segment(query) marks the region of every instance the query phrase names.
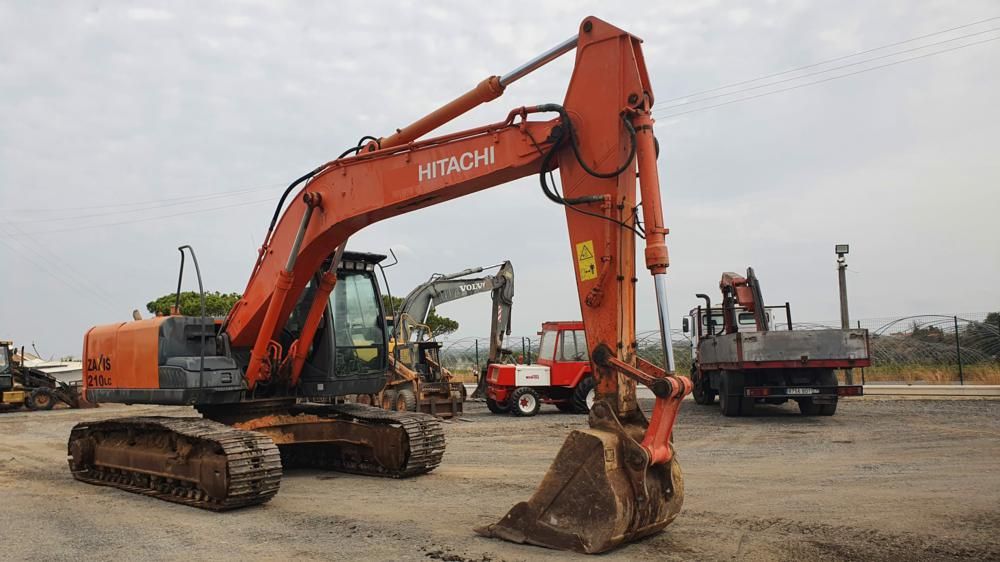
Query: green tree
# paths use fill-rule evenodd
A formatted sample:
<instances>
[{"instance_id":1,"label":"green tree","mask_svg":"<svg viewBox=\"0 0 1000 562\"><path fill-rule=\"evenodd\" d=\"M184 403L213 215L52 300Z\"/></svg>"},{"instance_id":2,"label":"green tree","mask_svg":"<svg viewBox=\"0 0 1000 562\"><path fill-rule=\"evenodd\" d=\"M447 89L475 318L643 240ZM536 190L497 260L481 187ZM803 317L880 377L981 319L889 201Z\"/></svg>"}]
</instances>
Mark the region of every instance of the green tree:
<instances>
[{"instance_id":1,"label":"green tree","mask_svg":"<svg viewBox=\"0 0 1000 562\"><path fill-rule=\"evenodd\" d=\"M238 293L222 293L216 292L205 292L206 315L215 317L227 315L229 311L242 296ZM192 291L188 291L180 293L180 313L187 316L201 316L201 305L199 293ZM170 293L147 303L146 308L151 314L169 315L176 300L176 293Z\"/></svg>"},{"instance_id":2,"label":"green tree","mask_svg":"<svg viewBox=\"0 0 1000 562\"><path fill-rule=\"evenodd\" d=\"M435 337L441 337L453 333L459 329L459 323L453 319L443 316L437 314L435 308L432 307L428 314L427 325L432 331ZM403 304L403 298L394 296L382 295L383 302L383 306L387 315L392 315L396 313Z\"/></svg>"}]
</instances>

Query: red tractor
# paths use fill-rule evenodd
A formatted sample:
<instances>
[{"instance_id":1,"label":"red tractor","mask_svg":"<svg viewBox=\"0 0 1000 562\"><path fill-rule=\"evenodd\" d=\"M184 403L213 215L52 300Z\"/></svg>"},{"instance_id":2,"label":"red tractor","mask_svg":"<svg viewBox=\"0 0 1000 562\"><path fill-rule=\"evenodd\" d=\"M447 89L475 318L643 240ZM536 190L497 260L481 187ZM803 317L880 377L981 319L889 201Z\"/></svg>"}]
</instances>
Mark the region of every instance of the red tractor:
<instances>
[{"instance_id":1,"label":"red tractor","mask_svg":"<svg viewBox=\"0 0 1000 562\"><path fill-rule=\"evenodd\" d=\"M542 403L554 404L561 412L587 413L594 402L595 381L592 375L584 329L583 321L543 322L537 364L490 364L487 374L487 405L491 412L499 414L510 412L518 416L532 416L538 413Z\"/></svg>"}]
</instances>

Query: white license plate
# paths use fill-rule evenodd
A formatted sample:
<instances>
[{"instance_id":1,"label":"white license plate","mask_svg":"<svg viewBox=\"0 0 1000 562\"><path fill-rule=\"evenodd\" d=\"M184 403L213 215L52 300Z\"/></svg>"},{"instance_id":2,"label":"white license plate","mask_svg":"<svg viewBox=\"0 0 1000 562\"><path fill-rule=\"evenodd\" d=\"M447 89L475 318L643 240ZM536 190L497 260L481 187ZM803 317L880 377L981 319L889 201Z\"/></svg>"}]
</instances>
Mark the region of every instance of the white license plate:
<instances>
[{"instance_id":1,"label":"white license plate","mask_svg":"<svg viewBox=\"0 0 1000 562\"><path fill-rule=\"evenodd\" d=\"M810 388L787 388L786 391L788 395L810 395L816 393L816 389Z\"/></svg>"}]
</instances>

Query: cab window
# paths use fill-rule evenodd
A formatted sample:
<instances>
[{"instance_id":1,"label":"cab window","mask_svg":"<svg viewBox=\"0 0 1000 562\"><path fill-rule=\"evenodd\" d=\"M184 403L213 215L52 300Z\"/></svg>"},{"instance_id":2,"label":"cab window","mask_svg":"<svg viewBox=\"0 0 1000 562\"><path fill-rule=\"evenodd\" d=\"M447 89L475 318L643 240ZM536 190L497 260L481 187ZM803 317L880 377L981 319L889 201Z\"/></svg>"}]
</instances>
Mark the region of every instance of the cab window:
<instances>
[{"instance_id":1,"label":"cab window","mask_svg":"<svg viewBox=\"0 0 1000 562\"><path fill-rule=\"evenodd\" d=\"M0 373L6 371L8 364L8 348L4 347L0 347Z\"/></svg>"},{"instance_id":2,"label":"cab window","mask_svg":"<svg viewBox=\"0 0 1000 562\"><path fill-rule=\"evenodd\" d=\"M707 333L710 319L713 325L717 329L714 331L718 332L724 324L724 317L721 312L717 314L713 313L711 316L707 315L702 315L702 326L706 329L702 330Z\"/></svg>"},{"instance_id":3,"label":"cab window","mask_svg":"<svg viewBox=\"0 0 1000 562\"><path fill-rule=\"evenodd\" d=\"M586 338L584 330L566 330L561 333L561 339L559 347L559 359L562 361L585 361L589 360L588 355Z\"/></svg>"},{"instance_id":4,"label":"cab window","mask_svg":"<svg viewBox=\"0 0 1000 562\"><path fill-rule=\"evenodd\" d=\"M335 351L335 372L339 374L369 372L384 369L385 361L383 353L385 342L380 304L374 278L363 273L338 272L338 281L330 297L333 316Z\"/></svg>"},{"instance_id":5,"label":"cab window","mask_svg":"<svg viewBox=\"0 0 1000 562\"><path fill-rule=\"evenodd\" d=\"M555 346L557 336L557 332L553 331L544 331L541 336L541 339L539 345L539 353L538 358L552 360L554 356Z\"/></svg>"}]
</instances>

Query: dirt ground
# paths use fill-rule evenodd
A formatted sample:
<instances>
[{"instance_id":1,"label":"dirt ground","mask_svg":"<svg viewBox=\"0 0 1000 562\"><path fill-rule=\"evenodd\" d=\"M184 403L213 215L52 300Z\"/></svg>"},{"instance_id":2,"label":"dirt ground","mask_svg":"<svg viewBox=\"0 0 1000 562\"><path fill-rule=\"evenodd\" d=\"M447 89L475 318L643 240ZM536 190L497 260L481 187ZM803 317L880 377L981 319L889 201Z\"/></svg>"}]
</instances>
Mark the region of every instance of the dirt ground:
<instances>
[{"instance_id":1,"label":"dirt ground","mask_svg":"<svg viewBox=\"0 0 1000 562\"><path fill-rule=\"evenodd\" d=\"M837 416L804 418L791 406L770 407L753 418L722 419L717 409L685 403L674 435L685 477L686 503L678 520L663 533L602 556L600 560L909 560L1000 559L1000 400L889 400L865 399L841 403ZM3 558L38 560L117 559L156 560L231 559L434 560L453 561L562 560L574 555L477 537L470 529L499 519L515 502L529 498L569 430L585 426L585 416L561 414L546 406L538 417L525 419L491 415L480 404L469 404L466 420L447 424L448 451L442 465L430 475L399 481L306 471L285 474L280 493L267 505L219 515L71 480L65 461L65 440L75 420L145 414L191 414L186 408L128 407L0 414L0 528L5 539Z\"/></svg>"}]
</instances>

